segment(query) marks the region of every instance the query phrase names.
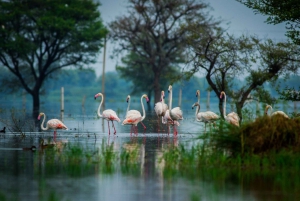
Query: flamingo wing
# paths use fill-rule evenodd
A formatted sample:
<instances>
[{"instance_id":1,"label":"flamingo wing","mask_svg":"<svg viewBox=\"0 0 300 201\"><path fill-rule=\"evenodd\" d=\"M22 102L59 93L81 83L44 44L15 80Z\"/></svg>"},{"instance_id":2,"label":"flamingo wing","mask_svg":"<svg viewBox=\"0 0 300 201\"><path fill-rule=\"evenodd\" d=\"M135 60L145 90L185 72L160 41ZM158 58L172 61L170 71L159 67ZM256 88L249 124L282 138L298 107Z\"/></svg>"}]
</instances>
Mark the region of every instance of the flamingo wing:
<instances>
[{"instance_id":1,"label":"flamingo wing","mask_svg":"<svg viewBox=\"0 0 300 201\"><path fill-rule=\"evenodd\" d=\"M66 129L66 130L68 129L66 125L63 124L60 120L56 119L52 119L47 122L49 128L56 129Z\"/></svg>"},{"instance_id":2,"label":"flamingo wing","mask_svg":"<svg viewBox=\"0 0 300 201\"><path fill-rule=\"evenodd\" d=\"M126 115L126 118L133 115L137 115L141 116L141 113L137 110L129 110Z\"/></svg>"},{"instance_id":3,"label":"flamingo wing","mask_svg":"<svg viewBox=\"0 0 300 201\"><path fill-rule=\"evenodd\" d=\"M106 109L108 110L104 110L102 115L103 115L104 118L111 121L116 121L120 122L120 120L115 111L114 111L110 109Z\"/></svg>"},{"instance_id":4,"label":"flamingo wing","mask_svg":"<svg viewBox=\"0 0 300 201\"><path fill-rule=\"evenodd\" d=\"M142 117L140 113L130 113L132 114L128 115L127 116L122 123L122 125L128 124L132 124L135 125L141 121Z\"/></svg>"},{"instance_id":5,"label":"flamingo wing","mask_svg":"<svg viewBox=\"0 0 300 201\"><path fill-rule=\"evenodd\" d=\"M277 111L273 113L272 112L272 116L277 115L281 115L286 118L289 118L287 114L282 111Z\"/></svg>"},{"instance_id":6,"label":"flamingo wing","mask_svg":"<svg viewBox=\"0 0 300 201\"><path fill-rule=\"evenodd\" d=\"M181 107L176 107L172 109L170 114L172 119L175 120L182 120L183 118L183 114L181 109L179 108Z\"/></svg>"},{"instance_id":7,"label":"flamingo wing","mask_svg":"<svg viewBox=\"0 0 300 201\"><path fill-rule=\"evenodd\" d=\"M228 114L226 118L226 121L233 125L238 126L239 126L239 122L240 118L239 117L235 112L232 112Z\"/></svg>"}]
</instances>

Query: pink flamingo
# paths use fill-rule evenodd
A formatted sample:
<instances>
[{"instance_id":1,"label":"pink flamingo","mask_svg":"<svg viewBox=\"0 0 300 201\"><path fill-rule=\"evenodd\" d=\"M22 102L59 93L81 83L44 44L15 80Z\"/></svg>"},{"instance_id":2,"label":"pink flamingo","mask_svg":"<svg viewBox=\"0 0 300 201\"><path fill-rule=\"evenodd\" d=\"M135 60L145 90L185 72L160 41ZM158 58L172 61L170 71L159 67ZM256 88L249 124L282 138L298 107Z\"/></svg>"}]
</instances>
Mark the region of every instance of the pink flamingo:
<instances>
[{"instance_id":1,"label":"pink flamingo","mask_svg":"<svg viewBox=\"0 0 300 201\"><path fill-rule=\"evenodd\" d=\"M192 110L194 107L198 107L197 108L195 113L196 121L203 122L205 123L205 133L206 131L206 124L209 123L214 123L215 125L215 121L219 119L220 117L212 111L200 112L200 90L197 90L196 92L196 96L198 99L198 101L192 105Z\"/></svg>"},{"instance_id":2,"label":"pink flamingo","mask_svg":"<svg viewBox=\"0 0 300 201\"><path fill-rule=\"evenodd\" d=\"M272 113L273 108L272 107L271 105L267 105L265 109L265 114L268 115L268 109L272 110L271 111L271 116L278 115L280 115L286 118L289 118L287 114L282 111L276 111Z\"/></svg>"},{"instance_id":3,"label":"pink flamingo","mask_svg":"<svg viewBox=\"0 0 300 201\"><path fill-rule=\"evenodd\" d=\"M197 108L195 113L196 121L200 122L204 122L205 124L205 131L203 132L206 132L206 124L209 123L216 123L214 122L220 118L217 114L213 113L215 112L208 111L204 112L200 112L200 104L197 102L192 105L192 109L194 109L194 107L198 107Z\"/></svg>"},{"instance_id":4,"label":"pink flamingo","mask_svg":"<svg viewBox=\"0 0 300 201\"><path fill-rule=\"evenodd\" d=\"M40 120L41 116L44 116L43 120L41 124L41 129L43 130L54 129L54 139L56 139L56 130L59 129L63 129L68 130L67 126L62 123L59 119L51 119L47 121L46 127L44 127L44 124L46 117L45 113L40 113L38 117L38 120Z\"/></svg>"},{"instance_id":5,"label":"pink flamingo","mask_svg":"<svg viewBox=\"0 0 300 201\"><path fill-rule=\"evenodd\" d=\"M132 125L131 128L131 135L133 130L134 130L134 133L137 133L137 125L140 121L144 128L144 132L146 130L146 126L141 122L145 119L146 116L143 102L143 98L145 98L148 103L149 101L148 96L145 94L141 96L141 106L142 104L143 117L140 112L136 110L129 110L126 115L126 117L123 122L122 125Z\"/></svg>"},{"instance_id":6,"label":"pink flamingo","mask_svg":"<svg viewBox=\"0 0 300 201\"><path fill-rule=\"evenodd\" d=\"M100 112L103 101L104 97L103 99L103 94L101 93L97 93L94 97L95 99L100 96L101 96L101 101L98 108L97 113L100 118L102 118L106 119L108 123L109 134L110 136L110 130L109 121L113 122L112 123L112 127L114 128L114 134L116 134L116 131L113 121L117 121L120 122L120 120L115 111L114 111L110 109L104 110L102 114L100 113L102 112Z\"/></svg>"},{"instance_id":7,"label":"pink flamingo","mask_svg":"<svg viewBox=\"0 0 300 201\"><path fill-rule=\"evenodd\" d=\"M161 117L162 121L164 121L163 118L164 117L166 112L168 109L168 107L166 103L165 105L164 99L165 95L164 91L161 91L161 97L160 101L156 103L154 109L158 117L158 130L159 132L160 120L159 120Z\"/></svg>"},{"instance_id":8,"label":"pink flamingo","mask_svg":"<svg viewBox=\"0 0 300 201\"><path fill-rule=\"evenodd\" d=\"M224 95L223 111L223 115L226 121L231 124L236 126L239 127L239 121L240 119L238 115L234 112L229 113L226 117L226 95L224 91L222 91L220 95L220 98L221 100Z\"/></svg>"},{"instance_id":9,"label":"pink flamingo","mask_svg":"<svg viewBox=\"0 0 300 201\"><path fill-rule=\"evenodd\" d=\"M170 109L166 111L166 113L164 117L164 122L162 123L169 123L173 125L173 131L174 135L177 135L178 133L176 126L179 126L179 124L178 120L183 120L183 114L181 109L179 108L181 107L176 107L172 109L172 87L170 84L168 89L169 95L169 107Z\"/></svg>"}]
</instances>

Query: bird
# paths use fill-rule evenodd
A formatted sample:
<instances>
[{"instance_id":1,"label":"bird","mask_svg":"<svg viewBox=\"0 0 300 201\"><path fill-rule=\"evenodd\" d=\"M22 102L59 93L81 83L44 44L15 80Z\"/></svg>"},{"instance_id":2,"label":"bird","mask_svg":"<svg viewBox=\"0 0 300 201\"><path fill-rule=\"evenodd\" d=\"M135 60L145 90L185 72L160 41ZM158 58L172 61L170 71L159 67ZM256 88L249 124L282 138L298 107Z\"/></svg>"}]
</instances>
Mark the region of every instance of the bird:
<instances>
[{"instance_id":1,"label":"bird","mask_svg":"<svg viewBox=\"0 0 300 201\"><path fill-rule=\"evenodd\" d=\"M67 126L61 121L58 119L51 119L47 121L46 127L44 127L44 124L46 117L45 113L41 112L38 116L38 119L39 121L41 117L44 116L43 120L41 124L41 129L43 130L54 129L54 141L56 138L56 131L57 129L61 129L68 130Z\"/></svg>"},{"instance_id":2,"label":"bird","mask_svg":"<svg viewBox=\"0 0 300 201\"><path fill-rule=\"evenodd\" d=\"M216 123L214 122L220 118L217 114L216 114L213 112L212 111L200 112L200 104L197 102L192 105L192 109L194 109L194 107L197 107L195 114L196 121L200 122L204 122L205 124L205 133L206 131L206 124L209 123Z\"/></svg>"},{"instance_id":3,"label":"bird","mask_svg":"<svg viewBox=\"0 0 300 201\"><path fill-rule=\"evenodd\" d=\"M169 85L168 91L169 93L169 108L166 112L163 123L166 124L166 123L169 124L173 125L173 134L175 135L179 134L178 133L176 126L179 126L179 120L183 120L183 115L182 110L178 107L172 108L172 85Z\"/></svg>"},{"instance_id":4,"label":"bird","mask_svg":"<svg viewBox=\"0 0 300 201\"><path fill-rule=\"evenodd\" d=\"M269 116L280 115L286 118L289 118L287 114L282 111L276 111L272 113L273 108L272 107L271 105L267 105L265 109L265 115L268 115L268 110L270 109L271 110L270 114L272 114Z\"/></svg>"},{"instance_id":5,"label":"bird","mask_svg":"<svg viewBox=\"0 0 300 201\"><path fill-rule=\"evenodd\" d=\"M129 115L136 113L141 113L139 111L135 110L129 110L130 106L130 101L131 97L129 94L126 99L126 101L128 104L126 112L125 118Z\"/></svg>"},{"instance_id":6,"label":"bird","mask_svg":"<svg viewBox=\"0 0 300 201\"><path fill-rule=\"evenodd\" d=\"M227 115L226 114L226 95L224 91L223 90L220 94L220 98L221 100L224 96L223 111L223 115L226 121L231 124L236 126L239 127L239 121L240 119L238 115L236 114L238 113L232 112Z\"/></svg>"},{"instance_id":7,"label":"bird","mask_svg":"<svg viewBox=\"0 0 300 201\"><path fill-rule=\"evenodd\" d=\"M145 119L146 115L144 106L143 102L143 98L145 98L148 103L149 101L148 95L144 94L141 97L141 101L143 116L142 116L140 112L136 110L130 110L128 111L125 119L123 120L122 125L132 125L131 128L131 135L133 130L135 134L136 132L137 134L137 126L140 121L144 128L144 130L146 130L146 126L141 122Z\"/></svg>"},{"instance_id":8,"label":"bird","mask_svg":"<svg viewBox=\"0 0 300 201\"><path fill-rule=\"evenodd\" d=\"M0 133L5 133L6 131L6 127L2 127L4 128L1 130L0 129Z\"/></svg>"},{"instance_id":9,"label":"bird","mask_svg":"<svg viewBox=\"0 0 300 201\"><path fill-rule=\"evenodd\" d=\"M161 97L160 101L156 103L154 109L158 118L158 132L159 130L160 122L160 117L162 122L163 120L163 118L165 114L168 109L168 105L166 103L165 105L164 99L165 95L164 91L161 91Z\"/></svg>"},{"instance_id":10,"label":"bird","mask_svg":"<svg viewBox=\"0 0 300 201\"><path fill-rule=\"evenodd\" d=\"M95 101L99 96L101 97L101 101L98 108L97 113L98 117L106 119L108 123L108 130L109 130L108 134L110 135L110 130L109 121L111 121L112 122L112 126L114 129L114 134L116 134L116 131L113 121L121 122L119 121L121 121L117 115L116 112L111 109L108 109L104 110L102 114L101 113L101 107L103 103L104 97L103 99L103 94L101 93L97 93L96 95L95 93L95 97L94 95Z\"/></svg>"}]
</instances>

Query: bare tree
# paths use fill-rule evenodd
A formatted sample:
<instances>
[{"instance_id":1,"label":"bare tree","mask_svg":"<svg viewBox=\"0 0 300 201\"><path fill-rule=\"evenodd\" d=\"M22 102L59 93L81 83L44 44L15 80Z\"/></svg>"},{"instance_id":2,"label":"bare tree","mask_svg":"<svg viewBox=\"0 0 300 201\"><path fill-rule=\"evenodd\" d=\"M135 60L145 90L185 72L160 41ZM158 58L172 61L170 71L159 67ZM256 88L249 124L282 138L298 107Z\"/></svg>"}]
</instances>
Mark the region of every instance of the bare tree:
<instances>
[{"instance_id":1,"label":"bare tree","mask_svg":"<svg viewBox=\"0 0 300 201\"><path fill-rule=\"evenodd\" d=\"M147 72L153 75L145 74L140 79L152 77L155 102L159 101L160 97L160 93L162 89L161 82L164 73L170 74L170 77L178 72L181 64L186 62L187 34L190 30L188 27L195 24L199 27L210 27L219 24L211 18L206 12L208 5L200 1L192 0L155 0L151 1L141 0L130 0L127 14L118 18L109 25L111 38L119 43L119 45L115 52L117 54L124 51L131 55L134 51L135 58L138 58L134 63L138 61L140 67L148 68ZM178 69L177 71L173 68Z\"/></svg>"}]
</instances>

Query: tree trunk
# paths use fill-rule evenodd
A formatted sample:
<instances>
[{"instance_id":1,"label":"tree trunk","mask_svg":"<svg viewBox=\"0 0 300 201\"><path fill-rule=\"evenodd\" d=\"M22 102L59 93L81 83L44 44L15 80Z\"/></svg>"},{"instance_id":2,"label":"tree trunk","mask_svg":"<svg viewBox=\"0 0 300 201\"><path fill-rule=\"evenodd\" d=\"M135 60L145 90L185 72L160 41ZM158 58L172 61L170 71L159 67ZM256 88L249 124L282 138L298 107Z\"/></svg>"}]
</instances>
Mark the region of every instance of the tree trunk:
<instances>
[{"instance_id":1,"label":"tree trunk","mask_svg":"<svg viewBox=\"0 0 300 201\"><path fill-rule=\"evenodd\" d=\"M163 89L161 89L159 81L160 77L157 72L156 74L155 72L154 83L154 103L158 102L160 101L161 91Z\"/></svg>"},{"instance_id":2,"label":"tree trunk","mask_svg":"<svg viewBox=\"0 0 300 201\"><path fill-rule=\"evenodd\" d=\"M243 104L241 103L236 103L236 107L237 113L240 119L239 123L241 123L243 118L242 116L242 112Z\"/></svg>"},{"instance_id":3,"label":"tree trunk","mask_svg":"<svg viewBox=\"0 0 300 201\"><path fill-rule=\"evenodd\" d=\"M35 126L38 126L39 122L38 122L37 118L39 114L40 106L40 100L39 93L37 92L35 92L31 94L33 99L33 109L32 114L33 118L35 121Z\"/></svg>"}]
</instances>

